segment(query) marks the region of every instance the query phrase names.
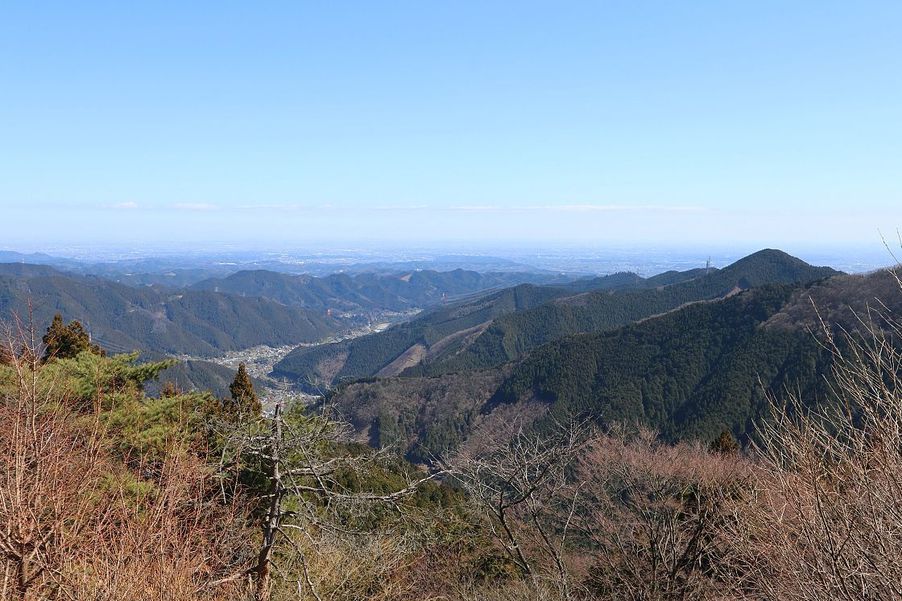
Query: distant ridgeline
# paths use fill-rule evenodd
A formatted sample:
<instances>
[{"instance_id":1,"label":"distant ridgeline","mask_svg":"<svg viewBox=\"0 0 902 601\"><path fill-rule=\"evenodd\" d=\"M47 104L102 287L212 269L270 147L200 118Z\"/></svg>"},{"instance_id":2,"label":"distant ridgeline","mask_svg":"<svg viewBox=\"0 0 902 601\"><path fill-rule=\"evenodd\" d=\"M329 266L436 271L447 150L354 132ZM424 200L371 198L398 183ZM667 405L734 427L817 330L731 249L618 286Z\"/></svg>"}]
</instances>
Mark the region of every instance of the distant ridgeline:
<instances>
[{"instance_id":1,"label":"distant ridgeline","mask_svg":"<svg viewBox=\"0 0 902 601\"><path fill-rule=\"evenodd\" d=\"M373 376L427 376L472 369L485 369L518 359L538 346L571 334L608 330L675 309L687 303L722 298L752 287L768 284L801 284L821 279L839 273L829 268L815 267L779 251L763 250L720 270L697 269L684 272L669 272L645 279L635 274L619 274L557 286L521 285L471 302L438 309L384 332L340 343L296 350L276 366L275 373L320 387L327 387L339 382Z\"/></svg>"},{"instance_id":2,"label":"distant ridgeline","mask_svg":"<svg viewBox=\"0 0 902 601\"><path fill-rule=\"evenodd\" d=\"M9 321L15 315L27 321L30 311L36 327L44 327L58 312L68 319L78 319L92 335L93 340L111 352L146 351L158 354L186 354L206 356L261 344L279 345L320 340L341 328L342 324L322 312L284 305L262 297L246 297L193 290L177 291L153 287L134 288L100 278L68 275L48 267L0 264L0 316Z\"/></svg>"},{"instance_id":3,"label":"distant ridgeline","mask_svg":"<svg viewBox=\"0 0 902 601\"><path fill-rule=\"evenodd\" d=\"M828 378L832 360L817 338L822 318L828 325L853 331L860 326L857 316L883 304L891 311L902 315L902 293L892 275L884 271L865 276L846 276L828 269L811 267L782 253L765 250L721 270L665 285L568 295L559 291L543 304L503 314L443 360L439 352L430 358L428 338L416 341L426 349L419 362L391 377L370 377L339 386L330 399L368 441L376 446L400 444L413 460L426 461L448 449L498 438L516 424L542 429L548 424L581 416L605 424L643 424L657 429L668 439L697 438L710 441L725 429L746 440L766 410L768 392L781 396L788 388L799 392L808 403L831 402ZM448 323L448 308L394 329L429 333L428 327ZM374 349L376 340L394 341L391 331L342 344L348 362L360 343ZM474 354L481 336L497 328L509 337L496 336L498 354ZM309 353L300 352L286 358L283 365ZM519 344L505 345L504 340L516 340ZM572 333L583 325L586 332ZM548 324L562 324L555 331Z\"/></svg>"},{"instance_id":4,"label":"distant ridgeline","mask_svg":"<svg viewBox=\"0 0 902 601\"><path fill-rule=\"evenodd\" d=\"M461 270L443 273L427 271L392 274L337 275L319 278L262 271L239 272L220 279L209 279L183 289L155 286L131 287L104 278L64 273L46 265L0 264L0 316L8 320L14 313L24 319L32 306L35 324L48 324L56 312L82 322L96 341L113 352L140 350L161 354L181 354L208 356L263 344L275 346L315 342L359 324L360 317L342 317L342 311L400 310L425 307L465 295L526 281L553 281L557 276L523 273L479 273Z\"/></svg>"},{"instance_id":5,"label":"distant ridgeline","mask_svg":"<svg viewBox=\"0 0 902 601\"><path fill-rule=\"evenodd\" d=\"M340 273L322 277L286 274L263 270L241 271L224 278L208 279L193 285L191 289L215 291L246 296L261 296L287 305L316 309L332 309L340 311L381 310L401 311L416 308L421 308L457 299L466 295L528 282L545 283L561 280L560 276L526 272L484 273L457 269L452 271L418 270L393 274L367 273L352 275Z\"/></svg>"}]
</instances>

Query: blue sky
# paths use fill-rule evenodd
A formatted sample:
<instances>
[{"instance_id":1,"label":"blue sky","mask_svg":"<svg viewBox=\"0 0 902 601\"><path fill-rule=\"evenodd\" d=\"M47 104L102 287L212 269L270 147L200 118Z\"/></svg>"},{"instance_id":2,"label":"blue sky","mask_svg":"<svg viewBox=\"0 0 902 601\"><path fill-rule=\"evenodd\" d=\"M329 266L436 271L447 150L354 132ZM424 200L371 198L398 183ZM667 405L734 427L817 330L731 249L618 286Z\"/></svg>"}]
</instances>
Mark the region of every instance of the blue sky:
<instances>
[{"instance_id":1,"label":"blue sky","mask_svg":"<svg viewBox=\"0 0 902 601\"><path fill-rule=\"evenodd\" d=\"M902 2L497 2L191 2L187 3L5 2L0 11L0 243L213 243L225 241L280 245L358 242L495 244L745 244L762 246L879 244L878 229L891 233L902 224Z\"/></svg>"}]
</instances>

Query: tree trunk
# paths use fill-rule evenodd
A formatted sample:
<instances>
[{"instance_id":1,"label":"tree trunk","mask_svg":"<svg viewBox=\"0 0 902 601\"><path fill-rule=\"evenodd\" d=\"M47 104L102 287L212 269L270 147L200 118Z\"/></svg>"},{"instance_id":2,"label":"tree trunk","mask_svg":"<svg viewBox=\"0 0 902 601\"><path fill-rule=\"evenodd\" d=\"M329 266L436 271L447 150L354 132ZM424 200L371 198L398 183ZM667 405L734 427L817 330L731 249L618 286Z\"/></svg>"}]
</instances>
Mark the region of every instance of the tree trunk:
<instances>
[{"instance_id":1,"label":"tree trunk","mask_svg":"<svg viewBox=\"0 0 902 601\"><path fill-rule=\"evenodd\" d=\"M270 501L266 518L263 524L263 541L258 556L257 566L255 571L257 578L255 596L256 601L266 601L270 598L271 570L271 563L275 540L281 525L282 511L281 503L284 495L284 491L280 466L281 459L280 452L282 437L282 409L281 404L277 404L274 411L271 434L271 445L269 450L270 462Z\"/></svg>"}]
</instances>

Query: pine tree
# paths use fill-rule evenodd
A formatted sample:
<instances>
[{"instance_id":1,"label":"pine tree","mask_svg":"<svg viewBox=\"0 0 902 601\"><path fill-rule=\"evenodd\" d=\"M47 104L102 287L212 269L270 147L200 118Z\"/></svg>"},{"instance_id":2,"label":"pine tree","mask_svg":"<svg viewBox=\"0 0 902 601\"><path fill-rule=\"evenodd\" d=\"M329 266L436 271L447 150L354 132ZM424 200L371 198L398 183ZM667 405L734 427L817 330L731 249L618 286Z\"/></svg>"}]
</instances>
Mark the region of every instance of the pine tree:
<instances>
[{"instance_id":1,"label":"pine tree","mask_svg":"<svg viewBox=\"0 0 902 601\"><path fill-rule=\"evenodd\" d=\"M162 385L160 391L160 396L164 398L169 398L178 396L183 394L183 392L176 383L170 380L166 380Z\"/></svg>"},{"instance_id":2,"label":"pine tree","mask_svg":"<svg viewBox=\"0 0 902 601\"><path fill-rule=\"evenodd\" d=\"M43 359L46 361L52 358L62 359L74 357L80 352L87 349L90 340L79 323L77 329L71 330L64 322L61 314L57 313L42 340L45 347ZM83 332L83 337L78 335Z\"/></svg>"},{"instance_id":3,"label":"pine tree","mask_svg":"<svg viewBox=\"0 0 902 601\"><path fill-rule=\"evenodd\" d=\"M253 383L247 371L244 363L240 363L234 379L229 388L231 396L231 407L237 416L256 416L260 415L262 408L261 404L254 389Z\"/></svg>"},{"instance_id":4,"label":"pine tree","mask_svg":"<svg viewBox=\"0 0 902 601\"><path fill-rule=\"evenodd\" d=\"M727 455L736 453L740 450L740 446L737 440L729 430L724 430L710 445L710 450L718 454Z\"/></svg>"},{"instance_id":5,"label":"pine tree","mask_svg":"<svg viewBox=\"0 0 902 601\"><path fill-rule=\"evenodd\" d=\"M42 339L45 346L44 359L46 360L53 356L56 356L60 349L61 343L65 336L66 327L63 321L61 313L56 313L53 318L52 322Z\"/></svg>"},{"instance_id":6,"label":"pine tree","mask_svg":"<svg viewBox=\"0 0 902 601\"><path fill-rule=\"evenodd\" d=\"M90 336L79 321L74 320L65 326L61 313L57 313L42 340L45 348L43 360L72 358L85 351L89 351L99 355L105 355L104 351L97 345L91 343Z\"/></svg>"}]
</instances>

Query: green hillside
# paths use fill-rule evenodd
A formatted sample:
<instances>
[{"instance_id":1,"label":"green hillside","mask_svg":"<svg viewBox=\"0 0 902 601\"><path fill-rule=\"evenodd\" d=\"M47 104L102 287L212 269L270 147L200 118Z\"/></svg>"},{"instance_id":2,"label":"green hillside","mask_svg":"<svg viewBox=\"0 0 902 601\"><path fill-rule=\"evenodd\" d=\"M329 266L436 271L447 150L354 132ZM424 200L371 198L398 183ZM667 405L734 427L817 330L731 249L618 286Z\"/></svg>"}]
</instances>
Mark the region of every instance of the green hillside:
<instances>
[{"instance_id":1,"label":"green hillside","mask_svg":"<svg viewBox=\"0 0 902 601\"><path fill-rule=\"evenodd\" d=\"M609 333L574 336L539 348L518 365L493 397L492 403L508 403L534 397L550 404L551 415L588 414L603 422L639 422L655 427L670 439L693 437L709 439L726 427L738 435L749 435L764 406L764 391L780 394L787 388L798 390L808 403L824 402L829 395L824 375L829 373L830 357L818 340L824 323L832 330L856 331L865 323L880 325L879 311L902 312L902 300L895 279L886 271L864 276L840 276L809 287L767 286L719 302L701 303Z\"/></svg>"},{"instance_id":2,"label":"green hillside","mask_svg":"<svg viewBox=\"0 0 902 601\"><path fill-rule=\"evenodd\" d=\"M21 275L0 275L0 316L9 321L16 315L27 321L31 309L36 327L43 329L57 312L67 319L76 319L82 322L97 342L114 352L142 350L166 354L214 355L222 351L239 349L261 344L279 345L318 341L344 326L321 312L286 306L264 298L247 298L206 291L175 292L158 288L133 288L99 278L64 275L58 272Z\"/></svg>"},{"instance_id":3,"label":"green hillside","mask_svg":"<svg viewBox=\"0 0 902 601\"><path fill-rule=\"evenodd\" d=\"M287 377L320 387L327 387L335 382L374 375L412 347L419 344L435 348L445 344L459 343L460 339L478 332L499 315L536 306L567 293L567 288L524 284L500 291L474 301L433 310L407 323L400 324L382 332L347 341L310 348L300 348L293 351L274 367L274 376Z\"/></svg>"},{"instance_id":4,"label":"green hillside","mask_svg":"<svg viewBox=\"0 0 902 601\"><path fill-rule=\"evenodd\" d=\"M504 434L500 425L518 416L539 427L578 415L608 425L617 422L638 423L658 429L666 439L711 439L726 428L740 438L749 436L765 409L767 391L781 396L787 387L800 392L805 402L813 404L829 401L829 387L823 376L830 373L831 359L816 338L822 317L830 327L854 331L869 309L888 307L891 312L902 312L902 299L894 278L887 271L864 276L838 276L810 285L773 285L760 287L719 300L697 303L611 331L570 336L536 348L524 360L491 370L465 371L430 377L404 377L363 381L340 388L331 399L371 440L384 444L401 440L412 459L422 460L446 448Z\"/></svg>"},{"instance_id":5,"label":"green hillside","mask_svg":"<svg viewBox=\"0 0 902 601\"><path fill-rule=\"evenodd\" d=\"M623 288L611 293L602 290L564 298L531 309L510 314L497 319L463 352L438 357L433 363L426 362L408 371L410 375L435 374L472 368L485 368L520 358L530 350L550 341L572 334L608 330L677 308L687 303L729 296L739 291L766 284L806 283L837 274L833 269L813 266L780 251L763 250L742 259L721 270L710 271L694 270L682 274L671 272L638 283L631 288Z\"/></svg>"},{"instance_id":6,"label":"green hillside","mask_svg":"<svg viewBox=\"0 0 902 601\"><path fill-rule=\"evenodd\" d=\"M607 330L677 308L686 303L723 297L761 284L809 282L836 274L833 269L813 266L780 251L764 250L749 256L721 270L696 269L685 272L669 272L645 279L633 274L619 274L557 286L521 286L472 302L426 314L413 321L370 336L334 345L294 351L275 367L278 375L325 387L343 380L374 376L406 375L411 377L493 367L518 358L542 344L575 333Z\"/></svg>"},{"instance_id":7,"label":"green hillside","mask_svg":"<svg viewBox=\"0 0 902 601\"><path fill-rule=\"evenodd\" d=\"M539 348L521 363L492 398L492 403L509 403L532 397L549 404L551 416L588 415L603 423L625 422L649 424L670 438L695 437L709 439L725 428L745 433L765 404L764 390L777 390L786 385L800 385L809 394L817 396L817 381L825 360L812 336L798 330L777 332L759 327L779 311L793 294L789 286L759 288L718 302L699 303L654 319L606 333L573 336Z\"/></svg>"}]
</instances>

